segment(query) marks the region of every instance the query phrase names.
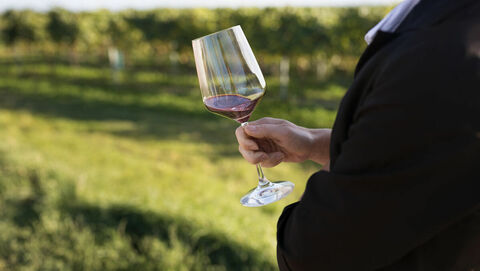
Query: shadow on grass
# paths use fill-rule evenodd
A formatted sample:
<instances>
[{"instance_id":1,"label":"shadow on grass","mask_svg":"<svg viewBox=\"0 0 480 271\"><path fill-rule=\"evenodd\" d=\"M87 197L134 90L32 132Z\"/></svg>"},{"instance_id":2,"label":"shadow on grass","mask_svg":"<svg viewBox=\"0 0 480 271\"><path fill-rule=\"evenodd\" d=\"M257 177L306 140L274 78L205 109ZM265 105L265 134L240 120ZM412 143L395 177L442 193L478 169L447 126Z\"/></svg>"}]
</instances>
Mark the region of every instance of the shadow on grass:
<instances>
[{"instance_id":1,"label":"shadow on grass","mask_svg":"<svg viewBox=\"0 0 480 271\"><path fill-rule=\"evenodd\" d=\"M100 88L106 93L110 92L122 94L125 93L140 95L160 93L165 93L165 92L182 96L190 94L191 89L197 87L196 81L194 84L188 80L176 80L172 77L166 76L164 72L159 71L159 78L151 82L146 82L136 81L134 73L138 72L138 71L131 73L128 71L119 72L115 75L111 72L107 70L100 70L98 71L104 75L104 78L87 78L80 76L76 76L74 71L68 76L57 74L54 70L46 74L41 74L30 71L22 71L16 74L0 71L0 76L5 77L14 76L20 80L37 80L54 82L57 84L67 84L91 88ZM111 78L115 76L121 78L117 83ZM151 70L148 72L156 72Z\"/></svg>"},{"instance_id":2,"label":"shadow on grass","mask_svg":"<svg viewBox=\"0 0 480 271\"><path fill-rule=\"evenodd\" d=\"M172 241L171 230L174 229L176 234L175 238L184 244L185 247L190 248L192 252L200 252L205 254L208 258L210 263L216 265L225 266L227 270L249 270L249 267L255 267L261 270L275 270L274 266L260 257L257 252L229 239L223 234L208 232L206 234L204 229L185 219L151 212L145 212L129 206L116 205L105 208L101 208L97 206L85 204L72 204L63 207L63 214L71 217L92 229L98 237L106 236L106 231L121 228L131 241L132 247L140 254L142 254L140 242L144 237L153 237L171 245Z\"/></svg>"},{"instance_id":3,"label":"shadow on grass","mask_svg":"<svg viewBox=\"0 0 480 271\"><path fill-rule=\"evenodd\" d=\"M2 213L10 217L15 224L22 227L31 225L40 218L41 206L45 196L45 192L42 187L40 178L38 174L35 170L30 170L25 177L20 180L17 178L11 181L9 178L5 178L4 173L4 168L5 162L3 159L4 154L0 151L0 204L2 204L0 212L0 218ZM17 186L22 184L28 188L28 193L20 193L21 195L16 194L7 196L6 193L7 187L13 185L6 182L14 182Z\"/></svg>"},{"instance_id":4,"label":"shadow on grass","mask_svg":"<svg viewBox=\"0 0 480 271\"><path fill-rule=\"evenodd\" d=\"M232 151L226 151L223 155L237 155L234 136L235 122L220 119L205 110L199 111L189 111L172 104L164 104L160 106L154 106L131 103L126 104L99 100L86 100L82 97L64 94L52 95L25 91L19 88L0 87L0 108L12 110L25 110L35 114L50 117L66 118L78 121L85 121L106 122L100 132L106 132L116 136L132 138L137 140L148 139L178 139L184 136L187 140L208 143L226 150L231 147ZM122 129L110 128L109 121L128 121L134 123L134 128Z\"/></svg>"},{"instance_id":5,"label":"shadow on grass","mask_svg":"<svg viewBox=\"0 0 480 271\"><path fill-rule=\"evenodd\" d=\"M59 211L61 218L75 221L80 230L87 227L94 236L95 241L100 244L109 240L114 232L127 240L135 253L139 256L145 256L162 257L162 255L153 255L142 242L147 238L156 240L165 244L169 247L173 247L180 242L182 248L186 249L185 253L200 255L208 260L208 264L225 268L225 270L276 270L275 266L257 251L231 239L223 233L213 231L192 222L180 216L175 216L149 211L144 211L132 206L118 204L105 207L100 207L96 205L83 202L77 199L75 190L68 181L60 183L60 191L69 191L63 194L57 190L45 190L51 180L39 177L33 169L29 176L19 179L17 175L11 179L18 179L23 186L24 191L28 190L28 196L13 195L8 201L0 197L0 203L5 212L0 212L0 219L13 222L17 227L28 227L34 229L41 226L37 223L43 212L50 212L54 209ZM59 200L54 203L45 199L57 193L61 193ZM10 180L8 174L0 170L0 183L4 179ZM62 223L60 221L50 223ZM77 232L71 232L72 236ZM71 249L65 246L65 250Z\"/></svg>"}]
</instances>

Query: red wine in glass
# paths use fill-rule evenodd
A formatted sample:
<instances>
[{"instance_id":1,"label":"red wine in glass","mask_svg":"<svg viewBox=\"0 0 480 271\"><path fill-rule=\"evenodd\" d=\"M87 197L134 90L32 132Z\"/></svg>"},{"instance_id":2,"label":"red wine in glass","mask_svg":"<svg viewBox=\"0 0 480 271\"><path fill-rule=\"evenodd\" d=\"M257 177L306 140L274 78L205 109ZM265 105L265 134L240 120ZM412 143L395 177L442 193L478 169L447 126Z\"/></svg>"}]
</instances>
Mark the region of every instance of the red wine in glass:
<instances>
[{"instance_id":1,"label":"red wine in glass","mask_svg":"<svg viewBox=\"0 0 480 271\"><path fill-rule=\"evenodd\" d=\"M238 94L221 94L223 95L212 96L204 99L204 103L207 109L212 112L234 120L240 123L247 122L251 115L257 103L258 103L262 96L258 96L251 99L252 98L245 97Z\"/></svg>"}]
</instances>

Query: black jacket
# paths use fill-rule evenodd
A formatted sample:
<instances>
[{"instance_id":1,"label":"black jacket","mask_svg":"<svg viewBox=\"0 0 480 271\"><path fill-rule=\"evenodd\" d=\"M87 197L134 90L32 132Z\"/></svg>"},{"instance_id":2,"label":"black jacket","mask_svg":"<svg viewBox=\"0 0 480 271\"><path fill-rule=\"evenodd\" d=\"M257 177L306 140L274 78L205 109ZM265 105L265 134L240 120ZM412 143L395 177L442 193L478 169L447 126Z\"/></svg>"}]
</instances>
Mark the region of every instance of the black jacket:
<instances>
[{"instance_id":1,"label":"black jacket","mask_svg":"<svg viewBox=\"0 0 480 271\"><path fill-rule=\"evenodd\" d=\"M362 56L356 70L354 82L343 99L333 129L331 144L331 171L317 171L308 181L303 198L298 202L286 207L278 222L277 253L280 270L346 270L350 271L381 270L435 271L440 270L480 271L480 0L422 0L412 11L394 33L379 32Z\"/></svg>"}]
</instances>

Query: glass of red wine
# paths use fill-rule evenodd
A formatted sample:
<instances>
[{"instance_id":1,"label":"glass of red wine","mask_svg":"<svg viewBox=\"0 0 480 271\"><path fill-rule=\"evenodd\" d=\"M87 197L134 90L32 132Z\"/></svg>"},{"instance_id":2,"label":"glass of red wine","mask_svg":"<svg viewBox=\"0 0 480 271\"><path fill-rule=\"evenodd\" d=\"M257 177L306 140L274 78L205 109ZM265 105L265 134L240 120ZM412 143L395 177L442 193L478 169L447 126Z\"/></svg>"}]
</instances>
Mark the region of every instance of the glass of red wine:
<instances>
[{"instance_id":1,"label":"glass of red wine","mask_svg":"<svg viewBox=\"0 0 480 271\"><path fill-rule=\"evenodd\" d=\"M192 43L199 82L204 104L208 110L219 115L235 120L243 126L246 125L254 109L264 94L266 85L263 75L246 38L240 26L236 26L193 40ZM262 206L276 201L288 195L294 189L294 184L288 181L271 182L265 177L261 166L256 164L259 179L258 186L241 198L241 204L248 207Z\"/></svg>"}]
</instances>

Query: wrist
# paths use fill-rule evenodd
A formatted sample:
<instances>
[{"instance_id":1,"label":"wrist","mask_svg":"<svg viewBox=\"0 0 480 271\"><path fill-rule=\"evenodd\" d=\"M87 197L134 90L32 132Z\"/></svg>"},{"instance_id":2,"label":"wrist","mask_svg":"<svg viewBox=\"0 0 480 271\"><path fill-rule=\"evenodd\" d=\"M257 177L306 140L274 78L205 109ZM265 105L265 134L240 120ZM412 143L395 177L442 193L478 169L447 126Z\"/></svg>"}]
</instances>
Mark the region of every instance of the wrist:
<instances>
[{"instance_id":1,"label":"wrist","mask_svg":"<svg viewBox=\"0 0 480 271\"><path fill-rule=\"evenodd\" d=\"M319 164L324 165L328 164L330 160L330 147L331 129L308 129L310 134L311 142L310 155L309 153L308 159L313 161Z\"/></svg>"}]
</instances>

